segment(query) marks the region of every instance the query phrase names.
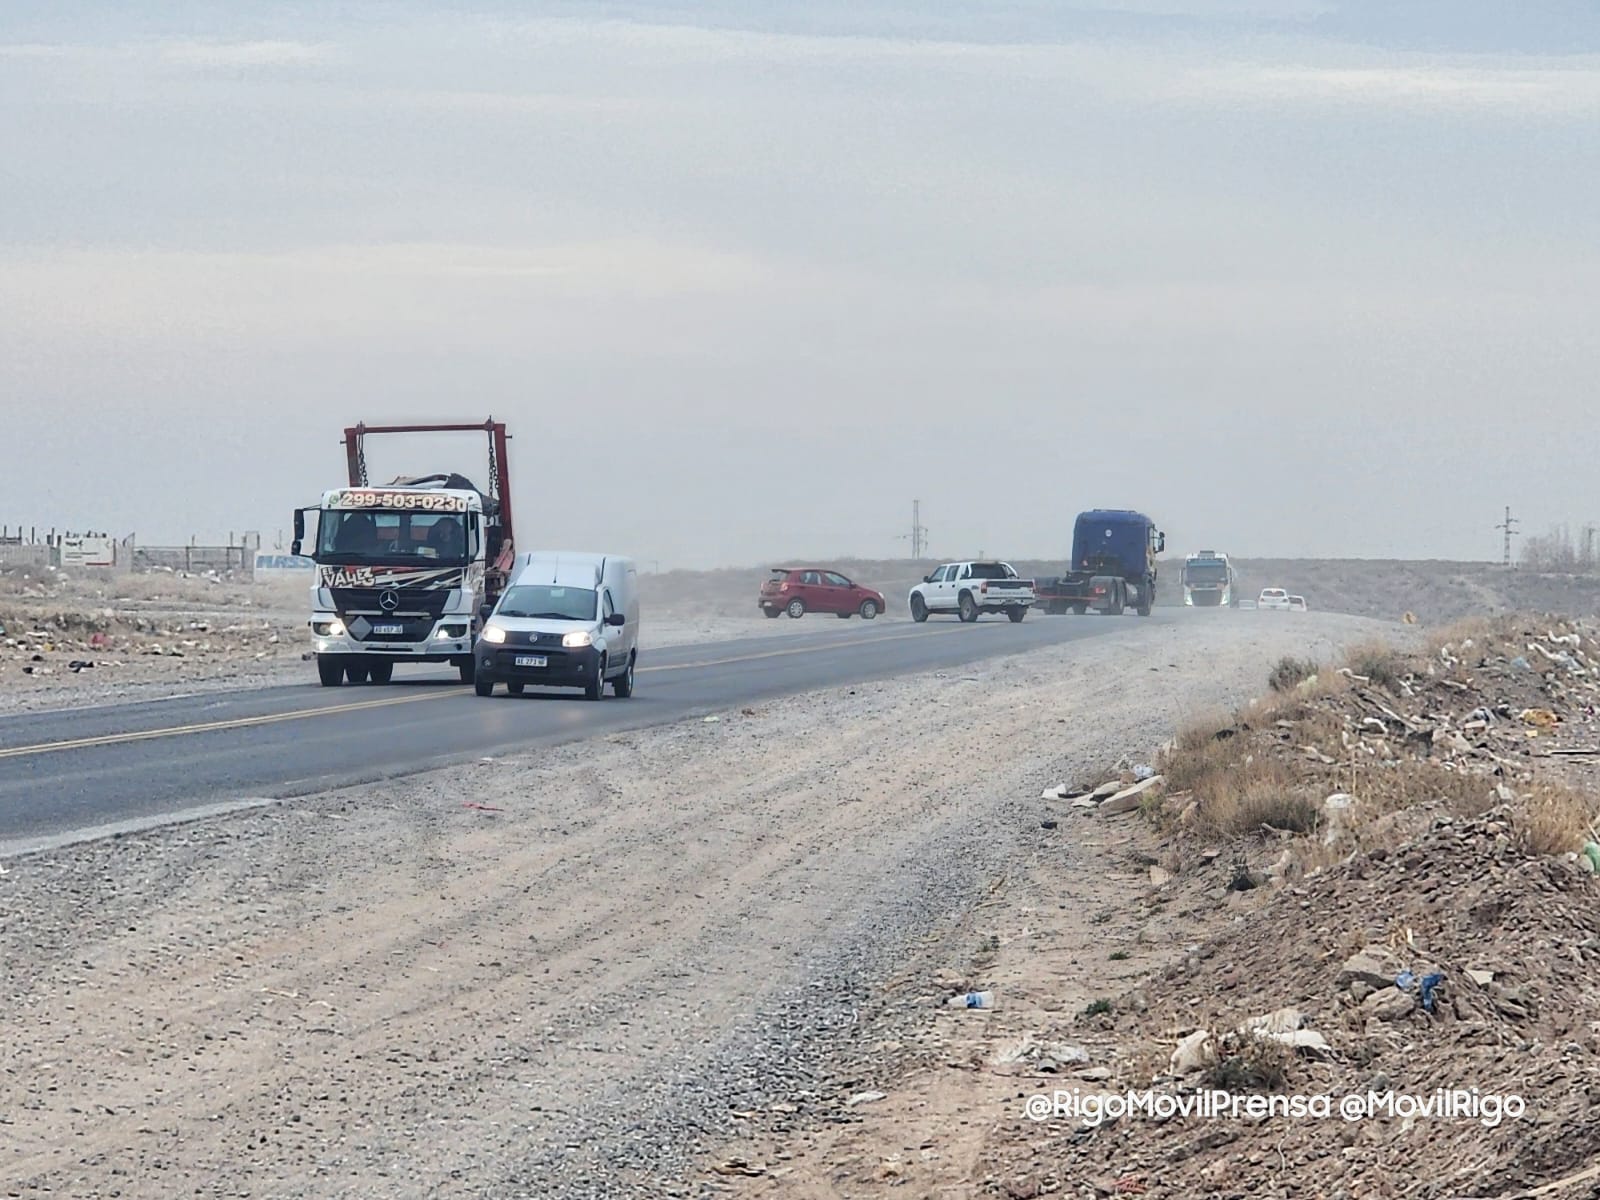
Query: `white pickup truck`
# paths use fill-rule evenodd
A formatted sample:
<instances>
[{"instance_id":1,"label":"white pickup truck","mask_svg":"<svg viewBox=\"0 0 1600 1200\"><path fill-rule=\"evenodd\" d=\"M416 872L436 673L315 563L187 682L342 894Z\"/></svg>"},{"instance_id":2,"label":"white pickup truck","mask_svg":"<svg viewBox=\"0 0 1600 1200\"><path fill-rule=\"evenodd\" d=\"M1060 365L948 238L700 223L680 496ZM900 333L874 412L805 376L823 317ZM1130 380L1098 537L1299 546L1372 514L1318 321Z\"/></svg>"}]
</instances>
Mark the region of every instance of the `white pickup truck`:
<instances>
[{"instance_id":1,"label":"white pickup truck","mask_svg":"<svg viewBox=\"0 0 1600 1200\"><path fill-rule=\"evenodd\" d=\"M1010 564L997 561L967 561L944 564L910 590L908 602L913 621L924 622L930 613L953 612L964 622L975 622L981 614L1004 612L1012 622L1021 622L1035 601L1034 581L1022 579Z\"/></svg>"}]
</instances>

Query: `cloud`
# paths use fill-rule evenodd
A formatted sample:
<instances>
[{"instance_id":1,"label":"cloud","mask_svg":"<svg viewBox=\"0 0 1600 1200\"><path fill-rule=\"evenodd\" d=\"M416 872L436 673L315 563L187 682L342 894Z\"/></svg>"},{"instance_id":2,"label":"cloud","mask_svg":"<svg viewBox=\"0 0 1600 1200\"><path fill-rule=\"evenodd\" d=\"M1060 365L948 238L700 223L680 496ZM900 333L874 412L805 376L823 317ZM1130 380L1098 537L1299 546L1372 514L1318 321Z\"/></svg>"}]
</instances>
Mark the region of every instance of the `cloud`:
<instances>
[{"instance_id":1,"label":"cloud","mask_svg":"<svg viewBox=\"0 0 1600 1200\"><path fill-rule=\"evenodd\" d=\"M1590 58L1536 67L1446 62L1410 56L1399 66L1332 65L1273 66L1247 63L1189 70L1173 85L1172 94L1192 99L1223 99L1264 103L1305 102L1334 105L1534 111L1552 113L1589 113L1600 117L1600 61Z\"/></svg>"},{"instance_id":2,"label":"cloud","mask_svg":"<svg viewBox=\"0 0 1600 1200\"><path fill-rule=\"evenodd\" d=\"M219 68L294 67L324 65L338 57L334 46L324 43L309 43L293 41L255 41L235 42L183 41L163 44L159 49L160 59L169 64L201 68Z\"/></svg>"}]
</instances>

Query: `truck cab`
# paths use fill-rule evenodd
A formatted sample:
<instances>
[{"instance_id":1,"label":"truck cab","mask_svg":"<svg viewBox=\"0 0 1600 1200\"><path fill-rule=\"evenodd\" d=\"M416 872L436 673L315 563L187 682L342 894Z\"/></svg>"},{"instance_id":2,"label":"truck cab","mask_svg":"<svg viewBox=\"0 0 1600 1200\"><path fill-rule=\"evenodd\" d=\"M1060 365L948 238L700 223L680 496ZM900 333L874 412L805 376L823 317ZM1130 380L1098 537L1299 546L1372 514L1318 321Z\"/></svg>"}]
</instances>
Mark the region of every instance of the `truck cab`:
<instances>
[{"instance_id":1,"label":"truck cab","mask_svg":"<svg viewBox=\"0 0 1600 1200\"><path fill-rule=\"evenodd\" d=\"M1141 616L1150 616L1155 601L1157 577L1156 556L1165 549L1165 536L1148 516L1134 510L1094 510L1081 512L1075 521L1071 562L1063 576L1039 581L1041 598L1050 614L1072 611L1081 615L1091 610L1117 616L1131 608Z\"/></svg>"},{"instance_id":2,"label":"truck cab","mask_svg":"<svg viewBox=\"0 0 1600 1200\"><path fill-rule=\"evenodd\" d=\"M309 623L321 681L327 687L345 681L387 683L397 662L455 663L466 682L471 680L472 649L486 570L482 496L475 491L448 487L341 488L325 492L317 508L316 538L309 554L316 566ZM297 538L303 531L303 514L297 513Z\"/></svg>"}]
</instances>

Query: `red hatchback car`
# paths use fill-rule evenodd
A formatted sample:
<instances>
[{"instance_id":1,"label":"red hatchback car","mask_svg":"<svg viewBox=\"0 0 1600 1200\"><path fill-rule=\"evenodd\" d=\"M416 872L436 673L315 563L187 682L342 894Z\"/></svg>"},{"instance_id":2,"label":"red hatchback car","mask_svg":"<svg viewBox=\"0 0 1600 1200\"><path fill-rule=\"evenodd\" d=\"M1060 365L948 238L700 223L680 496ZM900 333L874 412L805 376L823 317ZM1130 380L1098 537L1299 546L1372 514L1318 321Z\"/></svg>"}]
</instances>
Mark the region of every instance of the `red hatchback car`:
<instances>
[{"instance_id":1,"label":"red hatchback car","mask_svg":"<svg viewBox=\"0 0 1600 1200\"><path fill-rule=\"evenodd\" d=\"M873 619L886 608L882 593L857 584L837 572L819 568L773 568L770 577L762 584L758 604L767 617L774 618L785 612L792 618L799 618L807 612L833 613L845 619L858 613L865 619Z\"/></svg>"}]
</instances>

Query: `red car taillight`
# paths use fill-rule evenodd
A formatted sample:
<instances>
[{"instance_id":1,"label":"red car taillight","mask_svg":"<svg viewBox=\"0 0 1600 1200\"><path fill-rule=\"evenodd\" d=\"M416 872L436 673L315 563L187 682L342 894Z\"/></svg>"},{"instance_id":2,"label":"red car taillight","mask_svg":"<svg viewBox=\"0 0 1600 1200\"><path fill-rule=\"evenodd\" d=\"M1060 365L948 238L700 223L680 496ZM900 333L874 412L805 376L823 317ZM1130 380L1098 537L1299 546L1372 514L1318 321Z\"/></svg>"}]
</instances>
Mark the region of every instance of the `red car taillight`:
<instances>
[{"instance_id":1,"label":"red car taillight","mask_svg":"<svg viewBox=\"0 0 1600 1200\"><path fill-rule=\"evenodd\" d=\"M781 592L786 592L790 586L788 582L785 582L780 585L778 590Z\"/></svg>"}]
</instances>

